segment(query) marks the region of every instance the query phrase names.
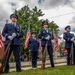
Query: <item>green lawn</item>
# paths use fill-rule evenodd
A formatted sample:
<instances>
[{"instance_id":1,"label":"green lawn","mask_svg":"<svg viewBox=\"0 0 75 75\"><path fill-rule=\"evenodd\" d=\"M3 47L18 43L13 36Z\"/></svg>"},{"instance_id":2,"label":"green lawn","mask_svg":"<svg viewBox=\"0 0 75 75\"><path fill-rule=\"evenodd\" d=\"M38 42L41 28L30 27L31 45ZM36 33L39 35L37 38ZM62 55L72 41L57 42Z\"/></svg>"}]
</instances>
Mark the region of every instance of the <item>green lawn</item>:
<instances>
[{"instance_id":1,"label":"green lawn","mask_svg":"<svg viewBox=\"0 0 75 75\"><path fill-rule=\"evenodd\" d=\"M27 70L17 73L18 72L13 72L6 74L0 74L3 75L75 75L75 66L58 66L60 67L51 68L47 68L44 70L37 69L33 70L34 69L28 70Z\"/></svg>"}]
</instances>

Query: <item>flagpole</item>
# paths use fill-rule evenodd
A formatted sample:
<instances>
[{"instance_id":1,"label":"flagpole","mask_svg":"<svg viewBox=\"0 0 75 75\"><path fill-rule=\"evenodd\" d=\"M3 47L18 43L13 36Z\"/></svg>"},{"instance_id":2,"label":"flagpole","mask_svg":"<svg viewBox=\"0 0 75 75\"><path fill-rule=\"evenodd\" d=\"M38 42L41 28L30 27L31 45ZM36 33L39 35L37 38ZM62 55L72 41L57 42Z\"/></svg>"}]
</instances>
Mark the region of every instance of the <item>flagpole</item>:
<instances>
[{"instance_id":1,"label":"flagpole","mask_svg":"<svg viewBox=\"0 0 75 75\"><path fill-rule=\"evenodd\" d=\"M24 47L24 49L28 48L28 43L30 36L31 38L30 27L30 23L28 26L26 37ZM29 66L30 64L30 50L28 50L29 52L29 56L28 54L29 58Z\"/></svg>"},{"instance_id":2,"label":"flagpole","mask_svg":"<svg viewBox=\"0 0 75 75\"><path fill-rule=\"evenodd\" d=\"M29 49L29 66L30 64L31 59L30 61L30 54L31 56L30 52L31 53ZM29 26L30 28L30 23Z\"/></svg>"},{"instance_id":3,"label":"flagpole","mask_svg":"<svg viewBox=\"0 0 75 75\"><path fill-rule=\"evenodd\" d=\"M54 36L55 32L53 28L52 34L54 38ZM54 42L53 44L54 56L55 58L55 53L54 46Z\"/></svg>"}]
</instances>

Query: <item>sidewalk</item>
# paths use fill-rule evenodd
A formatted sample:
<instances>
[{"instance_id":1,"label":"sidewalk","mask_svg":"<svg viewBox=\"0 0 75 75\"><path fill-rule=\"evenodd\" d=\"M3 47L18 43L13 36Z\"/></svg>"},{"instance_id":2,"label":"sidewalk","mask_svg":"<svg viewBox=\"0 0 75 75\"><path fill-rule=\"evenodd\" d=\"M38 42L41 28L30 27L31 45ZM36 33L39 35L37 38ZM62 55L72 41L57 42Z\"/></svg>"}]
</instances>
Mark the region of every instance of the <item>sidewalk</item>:
<instances>
[{"instance_id":1,"label":"sidewalk","mask_svg":"<svg viewBox=\"0 0 75 75\"><path fill-rule=\"evenodd\" d=\"M66 60L67 59L64 58L60 59L54 60L55 66L59 66L66 65ZM21 62L22 70L27 70L32 69L31 64L30 62ZM11 70L10 68L10 72L15 71L16 71L16 68L12 68L11 67L15 67L15 63L10 63L10 66ZM49 66L50 62L48 59L46 62L46 67L50 67L50 64ZM41 67L41 61L38 61L38 65L40 65L36 67L39 68ZM28 66L30 67L25 67Z\"/></svg>"},{"instance_id":2,"label":"sidewalk","mask_svg":"<svg viewBox=\"0 0 75 75\"><path fill-rule=\"evenodd\" d=\"M66 62L66 59L64 58L58 58L60 59L56 59L55 58L54 63L59 63ZM31 65L31 62L29 61L25 62L21 62L21 66L27 66ZM10 62L10 67L15 67L16 63L15 65L15 62L11 63ZM46 60L46 64L50 64L50 60ZM41 60L37 62L38 65L41 64Z\"/></svg>"},{"instance_id":3,"label":"sidewalk","mask_svg":"<svg viewBox=\"0 0 75 75\"><path fill-rule=\"evenodd\" d=\"M22 70L27 70L32 69L32 67L23 67ZM55 64L55 66L61 66L66 65L66 63L63 63L59 64ZM11 71L10 72L16 71L16 69L14 68L9 70ZM46 65L46 69L48 67L52 67L50 65ZM41 68L41 66L37 66L37 68Z\"/></svg>"}]
</instances>

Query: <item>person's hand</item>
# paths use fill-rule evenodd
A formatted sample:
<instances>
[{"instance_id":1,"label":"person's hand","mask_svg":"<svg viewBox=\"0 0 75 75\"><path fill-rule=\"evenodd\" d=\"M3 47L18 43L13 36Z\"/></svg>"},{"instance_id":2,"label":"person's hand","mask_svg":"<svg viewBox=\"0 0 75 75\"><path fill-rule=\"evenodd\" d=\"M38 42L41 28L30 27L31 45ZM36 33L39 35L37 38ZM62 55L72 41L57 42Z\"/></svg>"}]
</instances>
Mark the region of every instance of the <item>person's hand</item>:
<instances>
[{"instance_id":1,"label":"person's hand","mask_svg":"<svg viewBox=\"0 0 75 75\"><path fill-rule=\"evenodd\" d=\"M72 36L71 41L74 41L74 37L73 38Z\"/></svg>"},{"instance_id":2,"label":"person's hand","mask_svg":"<svg viewBox=\"0 0 75 75\"><path fill-rule=\"evenodd\" d=\"M12 36L15 37L17 36L16 33L12 33Z\"/></svg>"},{"instance_id":3,"label":"person's hand","mask_svg":"<svg viewBox=\"0 0 75 75\"><path fill-rule=\"evenodd\" d=\"M49 34L47 37L44 38L47 40L51 39L50 38Z\"/></svg>"},{"instance_id":4,"label":"person's hand","mask_svg":"<svg viewBox=\"0 0 75 75\"><path fill-rule=\"evenodd\" d=\"M10 40L13 40L13 36L8 36L9 41Z\"/></svg>"}]
</instances>

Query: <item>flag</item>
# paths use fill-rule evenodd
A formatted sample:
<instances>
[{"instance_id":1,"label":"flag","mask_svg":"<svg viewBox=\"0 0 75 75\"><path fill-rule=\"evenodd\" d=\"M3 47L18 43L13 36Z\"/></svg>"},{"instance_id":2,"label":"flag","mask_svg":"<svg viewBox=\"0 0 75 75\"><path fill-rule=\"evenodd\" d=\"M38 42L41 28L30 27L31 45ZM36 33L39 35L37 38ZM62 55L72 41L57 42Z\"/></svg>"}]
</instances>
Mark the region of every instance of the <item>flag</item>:
<instances>
[{"instance_id":1,"label":"flag","mask_svg":"<svg viewBox=\"0 0 75 75\"><path fill-rule=\"evenodd\" d=\"M28 42L31 35L30 30L30 26L29 24L28 28L25 41L24 48L25 50L28 46Z\"/></svg>"},{"instance_id":2,"label":"flag","mask_svg":"<svg viewBox=\"0 0 75 75\"><path fill-rule=\"evenodd\" d=\"M55 33L54 36L54 50L56 50L56 52L59 48L58 43L58 39Z\"/></svg>"},{"instance_id":3,"label":"flag","mask_svg":"<svg viewBox=\"0 0 75 75\"><path fill-rule=\"evenodd\" d=\"M2 41L2 35L0 35L0 48L3 48L4 45Z\"/></svg>"}]
</instances>

